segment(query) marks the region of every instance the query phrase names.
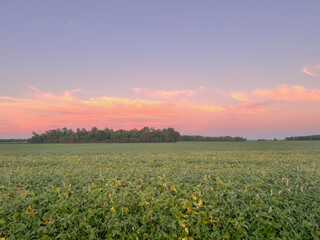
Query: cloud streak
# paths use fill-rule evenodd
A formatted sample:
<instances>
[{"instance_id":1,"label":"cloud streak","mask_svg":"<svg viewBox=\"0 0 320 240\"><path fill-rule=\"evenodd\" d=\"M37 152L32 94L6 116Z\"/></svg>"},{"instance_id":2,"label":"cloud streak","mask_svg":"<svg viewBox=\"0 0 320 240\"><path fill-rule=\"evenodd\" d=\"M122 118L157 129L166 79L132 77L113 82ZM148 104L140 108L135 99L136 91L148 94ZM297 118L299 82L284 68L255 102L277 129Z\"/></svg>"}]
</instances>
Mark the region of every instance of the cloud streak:
<instances>
[{"instance_id":1,"label":"cloud streak","mask_svg":"<svg viewBox=\"0 0 320 240\"><path fill-rule=\"evenodd\" d=\"M304 72L306 74L310 76L312 76L317 77L315 76L320 76L320 64L316 65L310 66L304 66L302 70L302 72Z\"/></svg>"},{"instance_id":2,"label":"cloud streak","mask_svg":"<svg viewBox=\"0 0 320 240\"><path fill-rule=\"evenodd\" d=\"M307 89L302 86L279 85L276 89L257 89L253 91L248 93L244 92L235 92L230 95L234 98L239 101L246 102L269 101L271 100L294 101L320 102L320 89Z\"/></svg>"}]
</instances>

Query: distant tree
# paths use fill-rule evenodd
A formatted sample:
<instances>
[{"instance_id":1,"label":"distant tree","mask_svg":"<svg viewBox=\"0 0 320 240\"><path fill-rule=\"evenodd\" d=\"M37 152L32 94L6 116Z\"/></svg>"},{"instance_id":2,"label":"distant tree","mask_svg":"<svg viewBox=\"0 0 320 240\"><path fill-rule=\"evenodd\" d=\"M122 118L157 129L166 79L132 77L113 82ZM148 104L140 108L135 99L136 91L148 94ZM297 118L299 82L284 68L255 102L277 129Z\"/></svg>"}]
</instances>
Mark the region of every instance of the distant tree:
<instances>
[{"instance_id":1,"label":"distant tree","mask_svg":"<svg viewBox=\"0 0 320 240\"><path fill-rule=\"evenodd\" d=\"M287 141L307 141L305 140L311 141L315 141L320 140L320 135L309 135L307 136L303 136L287 137L284 139Z\"/></svg>"},{"instance_id":2,"label":"distant tree","mask_svg":"<svg viewBox=\"0 0 320 240\"><path fill-rule=\"evenodd\" d=\"M150 142L150 131L149 127L143 127L145 128L141 129L139 133L141 142Z\"/></svg>"},{"instance_id":3,"label":"distant tree","mask_svg":"<svg viewBox=\"0 0 320 240\"><path fill-rule=\"evenodd\" d=\"M243 141L247 141L247 139L246 138L238 137L225 136L215 137L208 137L196 135L184 135L180 136L180 141L236 141L238 142Z\"/></svg>"},{"instance_id":4,"label":"distant tree","mask_svg":"<svg viewBox=\"0 0 320 240\"><path fill-rule=\"evenodd\" d=\"M20 143L27 142L27 139L0 139L0 143Z\"/></svg>"},{"instance_id":5,"label":"distant tree","mask_svg":"<svg viewBox=\"0 0 320 240\"><path fill-rule=\"evenodd\" d=\"M41 134L34 132L32 133L32 137L27 141L30 143L78 143L95 142L99 143L106 142L124 143L153 142L174 142L179 141L180 133L176 131L172 128L164 129L163 130L145 127L140 130L135 129L129 130L120 129L116 131L112 129L105 128L104 130L99 130L98 128L94 127L89 130L77 128L75 133L72 129L65 128L59 129L47 130L45 133Z\"/></svg>"},{"instance_id":6,"label":"distant tree","mask_svg":"<svg viewBox=\"0 0 320 240\"><path fill-rule=\"evenodd\" d=\"M31 138L27 140L30 143L88 143L92 142L103 143L144 143L151 142L155 143L185 141L246 141L247 138L226 136L216 137L211 137L196 135L180 135L180 133L172 128L157 129L146 127L139 130L135 129L128 130L120 129L116 131L112 129L106 128L104 130L100 130L96 127L92 127L89 131L84 128L77 128L76 131L65 127L61 128L48 130L44 133L40 134L33 132Z\"/></svg>"}]
</instances>

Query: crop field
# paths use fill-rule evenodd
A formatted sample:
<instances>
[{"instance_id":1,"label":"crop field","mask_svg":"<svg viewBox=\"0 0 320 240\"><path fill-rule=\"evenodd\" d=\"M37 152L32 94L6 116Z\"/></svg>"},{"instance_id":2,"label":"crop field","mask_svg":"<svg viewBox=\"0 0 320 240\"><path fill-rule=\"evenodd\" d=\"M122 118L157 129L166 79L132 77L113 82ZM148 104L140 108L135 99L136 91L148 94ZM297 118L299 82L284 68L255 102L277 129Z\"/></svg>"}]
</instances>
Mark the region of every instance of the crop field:
<instances>
[{"instance_id":1,"label":"crop field","mask_svg":"<svg viewBox=\"0 0 320 240\"><path fill-rule=\"evenodd\" d=\"M0 144L0 239L166 239L320 239L320 142L281 142L249 142L188 142L152 144L60 144L53 145L11 144Z\"/></svg>"}]
</instances>

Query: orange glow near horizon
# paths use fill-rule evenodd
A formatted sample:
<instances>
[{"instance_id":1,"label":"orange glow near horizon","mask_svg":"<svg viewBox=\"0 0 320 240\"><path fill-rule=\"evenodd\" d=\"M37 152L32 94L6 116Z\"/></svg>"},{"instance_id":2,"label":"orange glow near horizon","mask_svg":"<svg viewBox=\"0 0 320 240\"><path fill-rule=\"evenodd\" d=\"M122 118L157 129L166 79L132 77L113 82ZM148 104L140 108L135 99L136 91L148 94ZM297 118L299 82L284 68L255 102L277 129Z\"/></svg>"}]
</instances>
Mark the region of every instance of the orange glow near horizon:
<instances>
[{"instance_id":1,"label":"orange glow near horizon","mask_svg":"<svg viewBox=\"0 0 320 240\"><path fill-rule=\"evenodd\" d=\"M67 91L62 95L56 95L50 92L42 92L31 86L29 87L34 91L30 98L25 98L0 97L1 115L1 121L8 123L5 125L0 125L0 133L6 130L14 131L19 130L26 130L31 131L40 129L44 130L61 126L105 126L110 123L120 121L135 122L137 126L154 125L172 125L172 121L167 121L170 119L189 118L206 111L211 112L217 111L223 108L215 106L198 106L166 101L160 101L136 98L135 99L115 97L95 97L84 100L76 97L71 94L76 90L71 91ZM119 124L125 128L125 124ZM177 125L178 121L173 121Z\"/></svg>"},{"instance_id":2,"label":"orange glow near horizon","mask_svg":"<svg viewBox=\"0 0 320 240\"><path fill-rule=\"evenodd\" d=\"M44 131L49 129L65 127L73 128L82 127L89 128L95 126L101 128L107 127L117 129L121 128L125 129L140 128L147 126L158 128L173 127L183 133L209 132L207 135L241 135L242 131L253 131L264 128L280 128L284 126L288 126L288 122L296 128L302 128L304 118L308 117L308 121L312 126L319 123L319 110L315 110L313 105L306 105L307 103L316 104L320 101L320 89L307 89L301 86L281 85L273 89L256 89L250 92L234 92L228 97L235 102L231 105L225 106L202 104L195 100L194 94L202 89L194 90L168 91L135 89L137 95L146 95L145 98L131 98L100 96L85 99L74 96L79 89L64 92L61 96L50 92L43 92L34 87L29 86L33 91L25 97L16 98L8 96L0 96L0 136L9 133L17 133L22 132L31 134L32 131ZM295 101L301 104L291 104Z\"/></svg>"}]
</instances>

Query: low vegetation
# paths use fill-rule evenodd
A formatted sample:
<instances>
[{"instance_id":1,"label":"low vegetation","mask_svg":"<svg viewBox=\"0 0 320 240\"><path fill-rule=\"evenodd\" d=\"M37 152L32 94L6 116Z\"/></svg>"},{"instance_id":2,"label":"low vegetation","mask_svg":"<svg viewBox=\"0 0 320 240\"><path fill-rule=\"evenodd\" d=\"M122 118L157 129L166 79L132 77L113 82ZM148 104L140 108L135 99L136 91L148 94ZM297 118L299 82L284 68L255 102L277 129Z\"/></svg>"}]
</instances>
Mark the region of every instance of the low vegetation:
<instances>
[{"instance_id":1,"label":"low vegetation","mask_svg":"<svg viewBox=\"0 0 320 240\"><path fill-rule=\"evenodd\" d=\"M202 143L188 142L172 144L58 144L60 145L0 144L0 238L11 239L202 239L320 239L320 185L319 181L320 171L320 142L279 142L232 142Z\"/></svg>"}]
</instances>

